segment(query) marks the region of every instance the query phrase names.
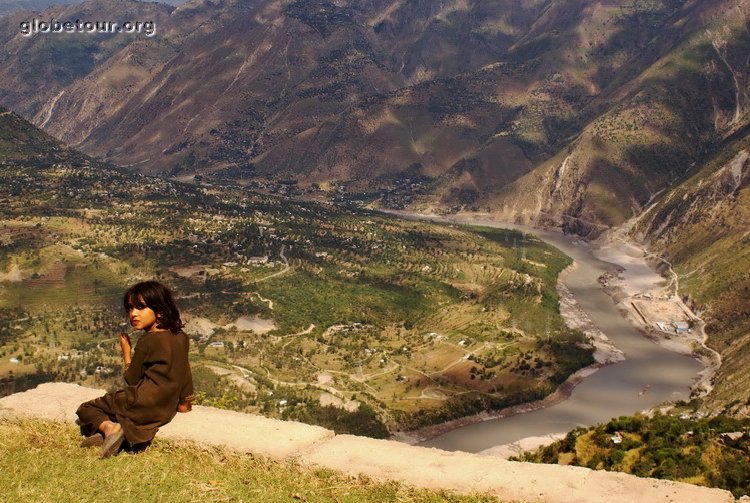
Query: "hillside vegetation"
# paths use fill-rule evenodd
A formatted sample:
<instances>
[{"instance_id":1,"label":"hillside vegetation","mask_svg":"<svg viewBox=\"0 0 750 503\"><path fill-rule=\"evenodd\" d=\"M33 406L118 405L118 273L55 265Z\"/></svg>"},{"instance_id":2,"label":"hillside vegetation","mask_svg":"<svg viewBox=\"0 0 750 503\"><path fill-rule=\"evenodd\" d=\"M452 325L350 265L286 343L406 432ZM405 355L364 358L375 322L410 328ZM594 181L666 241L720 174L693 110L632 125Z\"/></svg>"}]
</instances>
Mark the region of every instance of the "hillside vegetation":
<instances>
[{"instance_id":1,"label":"hillside vegetation","mask_svg":"<svg viewBox=\"0 0 750 503\"><path fill-rule=\"evenodd\" d=\"M532 454L521 455L522 460L544 463L555 463L630 473L643 477L653 477L685 482L730 490L737 497L750 494L750 420L733 419L723 416L714 418L684 417L658 414L652 417L639 415L615 419L605 424L590 428L577 428L568 433L565 438Z\"/></svg>"},{"instance_id":2,"label":"hillside vegetation","mask_svg":"<svg viewBox=\"0 0 750 503\"><path fill-rule=\"evenodd\" d=\"M687 180L668 192L635 223L632 233L636 238L645 240L650 248L670 262L679 276L680 292L705 320L709 345L723 355L723 361L715 380L715 391L705 398L705 407L712 412L722 411L745 416L750 410L750 376L746 369L750 351L750 244L750 136L745 133L729 143L720 153L697 165Z\"/></svg>"}]
</instances>

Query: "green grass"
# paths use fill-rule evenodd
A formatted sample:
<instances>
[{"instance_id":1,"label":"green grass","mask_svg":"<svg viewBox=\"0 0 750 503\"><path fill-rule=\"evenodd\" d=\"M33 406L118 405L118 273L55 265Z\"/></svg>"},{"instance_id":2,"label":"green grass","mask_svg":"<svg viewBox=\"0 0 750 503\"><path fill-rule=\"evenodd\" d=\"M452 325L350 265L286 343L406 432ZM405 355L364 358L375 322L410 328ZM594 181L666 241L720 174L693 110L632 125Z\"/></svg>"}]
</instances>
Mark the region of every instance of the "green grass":
<instances>
[{"instance_id":1,"label":"green grass","mask_svg":"<svg viewBox=\"0 0 750 503\"><path fill-rule=\"evenodd\" d=\"M258 285L258 289L264 297L277 299L275 318L283 331L292 332L303 330L311 323L324 327L353 320L365 323L385 323L425 316L431 312L435 303L427 302L426 294L430 294L426 280L416 287L400 285L372 276L361 278L355 281L336 278L332 273L322 277L316 277L304 271L296 271L287 275L283 275Z\"/></svg>"},{"instance_id":2,"label":"green grass","mask_svg":"<svg viewBox=\"0 0 750 503\"><path fill-rule=\"evenodd\" d=\"M350 477L329 470L305 468L296 464L215 448L204 448L188 443L177 443L158 439L145 451L138 454L122 453L116 457L99 461L97 448L83 449L79 447L80 437L74 427L58 423L17 419L0 420L0 482L0 501L70 502L79 501L136 501L183 502L187 501L318 502L373 502L398 501L421 502L486 502L497 501L494 497L483 495L464 496L440 491L419 490L394 482L381 483L362 477Z\"/></svg>"}]
</instances>

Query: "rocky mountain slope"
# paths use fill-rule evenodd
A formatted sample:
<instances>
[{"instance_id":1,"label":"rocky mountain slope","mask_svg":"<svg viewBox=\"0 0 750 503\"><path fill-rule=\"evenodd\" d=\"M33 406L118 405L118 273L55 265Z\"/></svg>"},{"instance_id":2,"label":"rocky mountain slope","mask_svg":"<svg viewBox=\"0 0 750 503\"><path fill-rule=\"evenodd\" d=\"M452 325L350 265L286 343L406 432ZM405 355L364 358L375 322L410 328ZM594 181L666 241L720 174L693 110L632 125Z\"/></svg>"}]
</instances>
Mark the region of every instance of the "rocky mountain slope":
<instances>
[{"instance_id":1,"label":"rocky mountain slope","mask_svg":"<svg viewBox=\"0 0 750 503\"><path fill-rule=\"evenodd\" d=\"M543 215L575 232L590 233L620 223L640 210L652 196L686 173L695 156L706 153L747 122L747 0L644 1L606 3L587 1L412 2L385 0L328 2L323 0L269 1L195 0L177 8L129 1L91 0L78 5L54 8L44 14L61 19L91 16L155 21L157 36L20 37L12 16L0 29L4 50L0 101L80 150L123 164L172 175L220 172L233 178L292 177L307 181L354 180L353 188L418 174L432 180L430 204L488 207L514 218L535 219Z\"/></svg>"},{"instance_id":2,"label":"rocky mountain slope","mask_svg":"<svg viewBox=\"0 0 750 503\"><path fill-rule=\"evenodd\" d=\"M678 274L681 291L700 312L705 321L710 345L723 355L723 362L716 377L714 392L706 398L706 407L715 411L727 407L733 414L746 415L750 410L750 376L747 371L747 359L750 355L750 275L748 268L750 262L750 134L744 131L738 137L696 170L687 180L665 194L640 217L632 232L635 237L645 241L649 247L667 259Z\"/></svg>"}]
</instances>

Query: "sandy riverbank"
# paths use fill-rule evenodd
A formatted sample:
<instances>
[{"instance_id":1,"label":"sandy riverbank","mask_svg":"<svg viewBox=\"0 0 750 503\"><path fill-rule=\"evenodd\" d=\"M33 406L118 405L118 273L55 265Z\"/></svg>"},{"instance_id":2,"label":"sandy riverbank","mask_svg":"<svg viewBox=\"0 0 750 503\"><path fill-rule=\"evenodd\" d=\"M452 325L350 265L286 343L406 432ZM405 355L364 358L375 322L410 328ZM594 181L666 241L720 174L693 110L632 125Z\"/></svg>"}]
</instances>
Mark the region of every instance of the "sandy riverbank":
<instances>
[{"instance_id":1,"label":"sandy riverbank","mask_svg":"<svg viewBox=\"0 0 750 503\"><path fill-rule=\"evenodd\" d=\"M585 334L595 347L594 358L597 364L604 365L624 360L625 356L623 352L612 344L610 340L592 321L589 316L579 305L565 283L566 277L578 266L575 262L559 275L557 285L557 290L560 297L560 313L566 324L570 328L579 330Z\"/></svg>"}]
</instances>

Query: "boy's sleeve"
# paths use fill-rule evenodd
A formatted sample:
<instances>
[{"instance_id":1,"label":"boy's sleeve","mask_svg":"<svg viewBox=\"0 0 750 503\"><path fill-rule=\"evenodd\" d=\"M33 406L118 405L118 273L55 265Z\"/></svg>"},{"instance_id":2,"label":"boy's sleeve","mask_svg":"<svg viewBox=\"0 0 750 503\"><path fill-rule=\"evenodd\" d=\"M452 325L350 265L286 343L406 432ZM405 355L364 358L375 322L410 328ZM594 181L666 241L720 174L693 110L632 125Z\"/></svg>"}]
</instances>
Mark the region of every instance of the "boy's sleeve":
<instances>
[{"instance_id":1,"label":"boy's sleeve","mask_svg":"<svg viewBox=\"0 0 750 503\"><path fill-rule=\"evenodd\" d=\"M180 391L179 403L185 403L192 402L195 398L194 394L194 390L191 370L189 362L186 367L186 374L184 383L181 392Z\"/></svg>"},{"instance_id":2,"label":"boy's sleeve","mask_svg":"<svg viewBox=\"0 0 750 503\"><path fill-rule=\"evenodd\" d=\"M179 404L190 403L195 399L194 392L193 381L191 368L189 360L190 346L190 339L183 331L185 355L185 363L184 378L181 390L179 396Z\"/></svg>"},{"instance_id":3,"label":"boy's sleeve","mask_svg":"<svg viewBox=\"0 0 750 503\"><path fill-rule=\"evenodd\" d=\"M135 350L130 364L126 369L124 375L125 380L128 385L135 385L142 379L145 374L145 364L147 360L148 352L147 338L145 334L141 336L136 344Z\"/></svg>"}]
</instances>

